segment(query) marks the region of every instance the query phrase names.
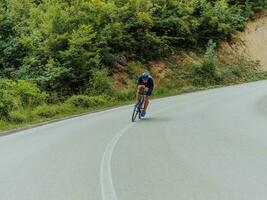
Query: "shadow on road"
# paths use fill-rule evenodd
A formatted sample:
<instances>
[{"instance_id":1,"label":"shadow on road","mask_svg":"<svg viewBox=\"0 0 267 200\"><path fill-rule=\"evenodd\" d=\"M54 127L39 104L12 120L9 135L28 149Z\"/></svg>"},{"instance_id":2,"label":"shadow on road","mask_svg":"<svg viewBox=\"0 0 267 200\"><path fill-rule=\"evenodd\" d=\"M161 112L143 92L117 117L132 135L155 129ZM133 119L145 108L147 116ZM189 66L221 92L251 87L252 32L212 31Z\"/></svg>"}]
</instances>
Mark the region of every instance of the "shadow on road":
<instances>
[{"instance_id":1,"label":"shadow on road","mask_svg":"<svg viewBox=\"0 0 267 200\"><path fill-rule=\"evenodd\" d=\"M144 118L140 119L142 120L138 120L135 122L143 123L147 123L162 122L167 122L172 121L172 118L164 117L148 117Z\"/></svg>"}]
</instances>

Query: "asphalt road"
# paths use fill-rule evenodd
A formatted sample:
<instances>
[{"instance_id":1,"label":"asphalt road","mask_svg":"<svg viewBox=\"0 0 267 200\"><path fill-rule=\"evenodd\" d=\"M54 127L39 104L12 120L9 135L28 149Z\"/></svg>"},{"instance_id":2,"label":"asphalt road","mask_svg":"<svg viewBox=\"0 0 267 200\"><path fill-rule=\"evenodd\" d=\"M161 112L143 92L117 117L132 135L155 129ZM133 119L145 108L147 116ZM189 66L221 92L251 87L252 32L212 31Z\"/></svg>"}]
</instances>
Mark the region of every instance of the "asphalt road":
<instances>
[{"instance_id":1,"label":"asphalt road","mask_svg":"<svg viewBox=\"0 0 267 200\"><path fill-rule=\"evenodd\" d=\"M132 105L71 119L5 136L0 137L0 200L267 200L267 81L253 83L176 96L153 101L146 119L132 123L131 119Z\"/></svg>"}]
</instances>

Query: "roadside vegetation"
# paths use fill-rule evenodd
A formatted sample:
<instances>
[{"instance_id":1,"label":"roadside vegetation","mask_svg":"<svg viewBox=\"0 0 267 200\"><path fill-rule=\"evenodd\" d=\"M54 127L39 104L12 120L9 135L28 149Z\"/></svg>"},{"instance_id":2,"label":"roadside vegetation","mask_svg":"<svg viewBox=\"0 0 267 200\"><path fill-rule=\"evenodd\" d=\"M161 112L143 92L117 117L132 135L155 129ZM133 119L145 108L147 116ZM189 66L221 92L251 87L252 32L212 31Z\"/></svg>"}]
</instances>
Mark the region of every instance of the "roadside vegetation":
<instances>
[{"instance_id":1,"label":"roadside vegetation","mask_svg":"<svg viewBox=\"0 0 267 200\"><path fill-rule=\"evenodd\" d=\"M74 0L70 1L62 0L0 0L0 131L71 115L105 108L123 104L134 99L136 79L144 70L148 70L156 80L155 98L203 89L265 79L267 74L259 70L259 63L238 55L234 56L219 46L223 40L231 40L231 36L237 32L244 30L247 21L255 17L255 14L267 8L267 0L240 0L236 1L228 0L125 0ZM120 58L127 59L123 63Z\"/></svg>"}]
</instances>

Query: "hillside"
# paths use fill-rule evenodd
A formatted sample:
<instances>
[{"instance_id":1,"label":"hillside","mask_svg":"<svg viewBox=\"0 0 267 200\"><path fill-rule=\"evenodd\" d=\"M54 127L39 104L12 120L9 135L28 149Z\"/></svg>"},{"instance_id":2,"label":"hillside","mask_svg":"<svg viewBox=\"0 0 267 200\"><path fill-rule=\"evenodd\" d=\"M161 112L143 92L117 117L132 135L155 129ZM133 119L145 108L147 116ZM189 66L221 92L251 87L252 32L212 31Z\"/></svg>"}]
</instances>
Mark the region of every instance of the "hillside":
<instances>
[{"instance_id":1,"label":"hillside","mask_svg":"<svg viewBox=\"0 0 267 200\"><path fill-rule=\"evenodd\" d=\"M263 13L257 15L256 19L248 23L244 32L241 32L235 35L233 40L230 45L232 49L233 53L238 53L239 55L243 55L247 58L248 58L252 60L259 61L262 70L267 70L267 12L263 12ZM231 51L231 49L228 50Z\"/></svg>"},{"instance_id":2,"label":"hillside","mask_svg":"<svg viewBox=\"0 0 267 200\"><path fill-rule=\"evenodd\" d=\"M157 85L159 86L163 85L169 88L181 89L183 91L195 89L195 87L230 84L246 82L247 81L255 80L266 76L261 71L267 71L267 12L263 12L256 15L254 19L248 22L243 32L236 32L232 37L215 44L217 46L212 51L209 59L213 62L214 66L211 66L211 79L218 79L209 81L207 72L205 74L205 69L201 69L205 60L206 55L205 55L210 47L208 45L206 52L191 50L180 50L169 57L151 61L146 64L130 62L123 70L129 73L121 72L121 69L113 75L114 88L118 90L128 90L126 89L133 86L124 80L132 78L128 75L134 72L136 76L146 70L150 71L153 77L155 77ZM201 80L194 80L196 79L203 79ZM173 84L170 86L170 82Z\"/></svg>"}]
</instances>

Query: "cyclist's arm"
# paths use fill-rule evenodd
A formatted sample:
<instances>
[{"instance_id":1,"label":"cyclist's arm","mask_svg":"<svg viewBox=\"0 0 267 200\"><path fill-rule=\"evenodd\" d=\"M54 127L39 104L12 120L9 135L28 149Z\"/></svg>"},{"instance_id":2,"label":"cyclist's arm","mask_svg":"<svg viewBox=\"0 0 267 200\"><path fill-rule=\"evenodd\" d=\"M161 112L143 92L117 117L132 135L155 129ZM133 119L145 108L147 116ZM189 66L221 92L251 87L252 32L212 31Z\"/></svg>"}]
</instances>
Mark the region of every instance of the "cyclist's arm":
<instances>
[{"instance_id":1,"label":"cyclist's arm","mask_svg":"<svg viewBox=\"0 0 267 200\"><path fill-rule=\"evenodd\" d=\"M143 84L142 77L139 77L137 85L137 88L144 88L145 90L145 85Z\"/></svg>"}]
</instances>

